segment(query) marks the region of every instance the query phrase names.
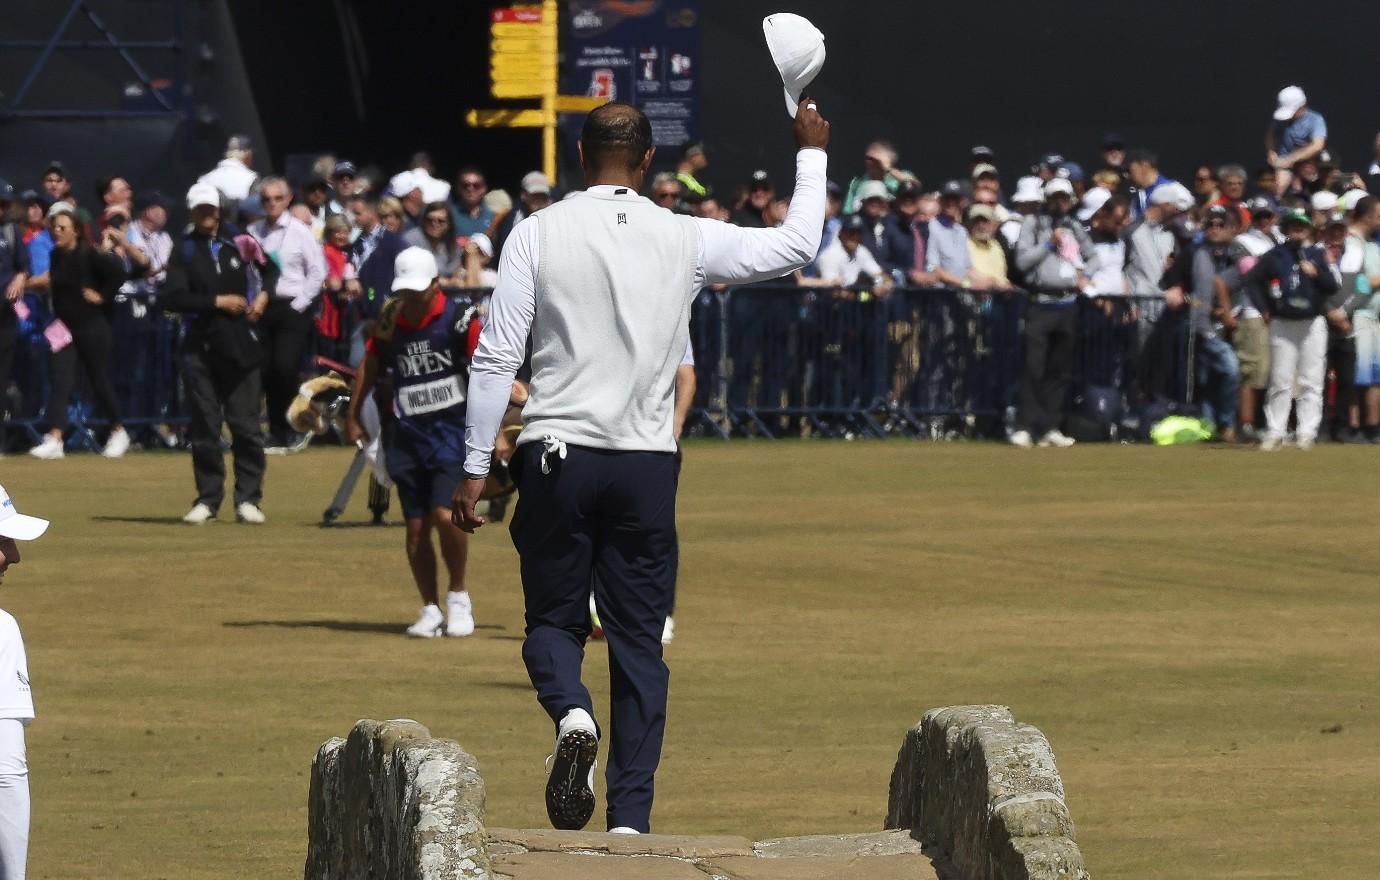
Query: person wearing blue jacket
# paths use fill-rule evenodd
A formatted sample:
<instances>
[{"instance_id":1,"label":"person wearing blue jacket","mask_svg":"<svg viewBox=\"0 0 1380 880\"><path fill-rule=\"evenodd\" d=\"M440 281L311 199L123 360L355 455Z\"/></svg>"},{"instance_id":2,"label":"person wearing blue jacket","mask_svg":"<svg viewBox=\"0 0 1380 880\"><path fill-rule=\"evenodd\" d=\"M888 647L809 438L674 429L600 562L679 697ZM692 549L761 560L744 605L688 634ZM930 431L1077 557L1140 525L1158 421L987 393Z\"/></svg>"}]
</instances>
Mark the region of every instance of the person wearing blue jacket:
<instances>
[{"instance_id":1,"label":"person wearing blue jacket","mask_svg":"<svg viewBox=\"0 0 1380 880\"><path fill-rule=\"evenodd\" d=\"M1345 311L1331 306L1330 301L1341 287L1333 264L1323 247L1308 244L1313 224L1307 213L1295 210L1283 215L1279 223L1287 241L1264 254L1244 279L1248 294L1269 323L1271 344L1271 372L1266 404L1267 432L1260 445L1263 451L1275 451L1283 444L1296 382L1299 389L1297 409L1297 447L1304 450L1313 448L1323 416L1323 389L1328 341L1327 321L1346 323Z\"/></svg>"}]
</instances>

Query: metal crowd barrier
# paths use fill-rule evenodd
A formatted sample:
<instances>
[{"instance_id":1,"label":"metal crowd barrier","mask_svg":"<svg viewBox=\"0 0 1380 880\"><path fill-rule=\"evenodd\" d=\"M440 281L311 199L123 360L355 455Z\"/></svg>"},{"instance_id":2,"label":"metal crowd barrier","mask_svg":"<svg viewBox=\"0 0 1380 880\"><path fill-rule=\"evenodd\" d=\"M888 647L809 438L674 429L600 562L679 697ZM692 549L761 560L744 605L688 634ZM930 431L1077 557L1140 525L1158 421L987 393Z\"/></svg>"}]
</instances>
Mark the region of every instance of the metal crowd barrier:
<instances>
[{"instance_id":1,"label":"metal crowd barrier","mask_svg":"<svg viewBox=\"0 0 1380 880\"><path fill-rule=\"evenodd\" d=\"M1024 365L1023 318L1028 296L1022 291L987 293L943 288L899 288L882 295L863 288L810 288L772 284L700 292L692 310L691 330L697 356L698 392L691 430L721 436L889 436L944 437L1000 434L1013 419ZM1091 388L1120 397L1124 413L1134 414L1151 400L1177 407L1192 404L1192 349L1189 325L1180 312L1166 313L1154 322L1145 317L1162 312L1159 298L1118 297L1078 301L1079 318L1070 406L1076 406Z\"/></svg>"},{"instance_id":2,"label":"metal crowd barrier","mask_svg":"<svg viewBox=\"0 0 1380 880\"><path fill-rule=\"evenodd\" d=\"M898 288L884 295L862 288L812 288L771 284L699 292L692 306L690 329L699 387L686 432L709 436L931 437L999 435L1014 414L1024 363L1022 323L1027 297L1021 292L986 294L964 290ZM1181 405L1193 403L1193 348L1189 325L1183 313L1168 312L1153 322L1145 317L1162 311L1158 298L1121 297L1080 301L1071 407L1093 391L1118 398L1128 414L1153 401ZM180 318L163 312L154 301L121 298L114 311L113 380L127 426L148 441L155 432L164 439L185 423L176 354L181 332ZM21 324L10 388L0 401L8 415L0 426L0 449L38 440L45 421L49 352L42 330L52 318L42 297L29 296L30 317ZM361 320L347 307L330 337L318 334L303 359L319 354L346 363ZM89 404L81 376L69 412L76 444L96 448L95 430L102 423ZM489 289L447 290L482 305Z\"/></svg>"}]
</instances>

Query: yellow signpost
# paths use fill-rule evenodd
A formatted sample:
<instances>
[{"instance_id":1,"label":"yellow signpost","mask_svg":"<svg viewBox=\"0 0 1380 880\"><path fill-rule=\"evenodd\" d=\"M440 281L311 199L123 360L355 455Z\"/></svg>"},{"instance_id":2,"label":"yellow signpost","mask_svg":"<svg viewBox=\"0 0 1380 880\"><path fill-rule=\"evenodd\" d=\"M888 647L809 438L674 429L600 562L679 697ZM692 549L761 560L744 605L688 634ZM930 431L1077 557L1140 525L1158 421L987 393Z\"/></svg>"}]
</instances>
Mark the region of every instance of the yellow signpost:
<instances>
[{"instance_id":1,"label":"yellow signpost","mask_svg":"<svg viewBox=\"0 0 1380 880\"><path fill-rule=\"evenodd\" d=\"M603 104L608 99L558 95L558 5L556 0L544 0L539 4L522 4L494 10L491 15L491 94L496 99L538 99L541 107L533 109L470 110L465 117L468 126L479 128L541 128L543 136L543 171L554 185L556 178L556 127L559 113L586 113Z\"/></svg>"}]
</instances>

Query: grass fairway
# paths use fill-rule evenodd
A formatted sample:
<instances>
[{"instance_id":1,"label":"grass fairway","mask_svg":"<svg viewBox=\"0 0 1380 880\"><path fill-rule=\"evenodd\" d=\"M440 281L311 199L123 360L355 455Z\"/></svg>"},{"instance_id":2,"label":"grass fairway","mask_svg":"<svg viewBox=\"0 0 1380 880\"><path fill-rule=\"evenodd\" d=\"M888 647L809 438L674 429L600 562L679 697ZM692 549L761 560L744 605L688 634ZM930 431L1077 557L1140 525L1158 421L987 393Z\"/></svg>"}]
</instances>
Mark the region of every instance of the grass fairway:
<instances>
[{"instance_id":1,"label":"grass fairway","mask_svg":"<svg viewBox=\"0 0 1380 880\"><path fill-rule=\"evenodd\" d=\"M669 727L654 821L657 831L765 836L880 829L892 765L904 731L926 708L955 703L1004 703L1051 738L1082 845L1094 878L1374 878L1380 783L1380 531L1376 531L1380 453L1360 447L1321 447L1311 453L1099 447L1027 452L985 444L740 442L689 446L680 502L683 564ZM315 527L348 458L340 449L269 461L266 527L178 525L193 496L186 457L145 453L115 463L85 455L50 464L13 456L0 463L0 478L25 510L55 520L0 592L26 633L39 718L28 731L34 808L30 877L211 878L300 877L304 855L309 762L320 742L362 718L414 717L478 756L487 784L490 825L545 826L541 794L552 731L532 698L520 660L522 617L515 557L504 526L484 529L472 545L471 583L480 630L469 640L408 641L399 634L417 609L397 529ZM605 647L592 644L587 669L600 708L607 705ZM347 519L364 519L362 489Z\"/></svg>"}]
</instances>

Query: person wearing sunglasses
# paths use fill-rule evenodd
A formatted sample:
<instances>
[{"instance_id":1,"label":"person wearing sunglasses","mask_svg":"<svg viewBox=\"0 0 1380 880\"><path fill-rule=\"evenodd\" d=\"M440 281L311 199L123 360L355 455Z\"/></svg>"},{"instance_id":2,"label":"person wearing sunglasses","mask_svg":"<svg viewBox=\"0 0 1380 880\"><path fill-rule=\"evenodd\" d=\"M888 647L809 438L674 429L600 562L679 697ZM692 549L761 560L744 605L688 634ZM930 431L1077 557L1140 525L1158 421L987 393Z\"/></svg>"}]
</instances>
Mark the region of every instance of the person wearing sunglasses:
<instances>
[{"instance_id":1,"label":"person wearing sunglasses","mask_svg":"<svg viewBox=\"0 0 1380 880\"><path fill-rule=\"evenodd\" d=\"M418 247L431 252L438 266L439 283L442 288L459 288L470 286L469 279L478 278L480 269L477 248L460 242L456 234L448 204L442 200L426 204L422 212L420 225L404 234L404 241L410 247Z\"/></svg>"},{"instance_id":2,"label":"person wearing sunglasses","mask_svg":"<svg viewBox=\"0 0 1380 880\"><path fill-rule=\"evenodd\" d=\"M456 234L464 239L479 233L487 233L494 221L497 214L484 202L489 190L486 179L480 170L472 166L467 166L458 173L454 191L456 198L451 212Z\"/></svg>"},{"instance_id":3,"label":"person wearing sunglasses","mask_svg":"<svg viewBox=\"0 0 1380 880\"><path fill-rule=\"evenodd\" d=\"M323 252L310 227L288 214L293 192L284 177L264 178L260 191L265 217L248 228L280 271L276 291L264 306L251 308L249 319L255 322L264 353L263 381L270 429L267 451L278 454L299 449L298 441L287 421L287 410L299 387L302 355L312 329L312 313L328 273Z\"/></svg>"}]
</instances>

